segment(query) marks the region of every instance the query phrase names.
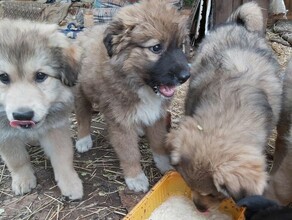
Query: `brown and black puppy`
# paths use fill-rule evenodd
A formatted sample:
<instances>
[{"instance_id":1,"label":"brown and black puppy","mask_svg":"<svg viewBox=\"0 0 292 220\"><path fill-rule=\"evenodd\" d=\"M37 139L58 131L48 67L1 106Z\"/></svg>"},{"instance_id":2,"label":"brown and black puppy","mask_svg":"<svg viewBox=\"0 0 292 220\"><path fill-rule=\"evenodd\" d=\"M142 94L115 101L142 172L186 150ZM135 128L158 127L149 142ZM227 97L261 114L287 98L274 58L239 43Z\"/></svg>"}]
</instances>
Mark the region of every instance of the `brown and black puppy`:
<instances>
[{"instance_id":1,"label":"brown and black puppy","mask_svg":"<svg viewBox=\"0 0 292 220\"><path fill-rule=\"evenodd\" d=\"M209 33L202 42L192 65L190 83L185 105L186 117L181 123L178 130L174 130L168 135L167 144L171 152L172 162L185 179L193 191L193 199L199 210L204 211L212 207L216 207L223 198L232 196L235 200L249 195L262 194L266 185L267 179L266 165L264 151L268 139L279 118L282 86L277 74L280 70L279 65L271 49L262 36L263 22L261 10L256 3L246 3L236 10L231 16L227 22Z\"/></svg>"},{"instance_id":2,"label":"brown and black puppy","mask_svg":"<svg viewBox=\"0 0 292 220\"><path fill-rule=\"evenodd\" d=\"M69 43L68 39L58 31L58 26L21 20L0 20L0 153L12 176L12 188L16 195L27 193L36 186L36 178L33 171L26 148L26 144L39 142L50 159L54 170L55 178L62 194L72 199L81 199L83 195L82 183L73 167L73 144L70 135L69 117L73 109L74 99L72 87L76 82L79 69L80 50Z\"/></svg>"},{"instance_id":3,"label":"brown and black puppy","mask_svg":"<svg viewBox=\"0 0 292 220\"><path fill-rule=\"evenodd\" d=\"M285 76L283 84L283 95L282 108L278 125L277 130L278 135L276 141L275 147L274 164L271 177L267 188L265 191L265 196L278 202L283 205L287 205L292 202L292 125L291 121L292 111L292 59L288 65Z\"/></svg>"},{"instance_id":4,"label":"brown and black puppy","mask_svg":"<svg viewBox=\"0 0 292 220\"><path fill-rule=\"evenodd\" d=\"M187 60L181 49L185 38L187 36L186 19L167 1L146 0L135 4L123 7L108 25L95 27L79 37L79 43L84 49L81 74L79 78L76 105L76 113L78 124L78 140L75 146L79 152L88 151L92 146L92 140L90 136L90 128L92 104L97 104L100 111L104 115L108 128L110 143L114 148L120 160L120 164L123 170L127 186L133 191L148 191L148 180L141 168L138 141L139 136L145 132L148 138L150 146L153 152L154 160L161 173L171 169L168 156L163 148L166 132L166 123L167 109L177 86L185 82L190 76Z\"/></svg>"}]
</instances>

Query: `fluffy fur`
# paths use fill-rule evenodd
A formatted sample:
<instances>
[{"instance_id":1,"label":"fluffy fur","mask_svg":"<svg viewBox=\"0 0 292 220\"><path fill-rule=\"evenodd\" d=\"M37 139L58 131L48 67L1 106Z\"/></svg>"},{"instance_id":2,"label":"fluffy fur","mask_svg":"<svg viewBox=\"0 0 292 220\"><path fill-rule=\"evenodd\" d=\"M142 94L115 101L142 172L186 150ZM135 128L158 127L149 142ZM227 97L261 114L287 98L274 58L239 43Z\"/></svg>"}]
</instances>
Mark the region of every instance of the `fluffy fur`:
<instances>
[{"instance_id":1,"label":"fluffy fur","mask_svg":"<svg viewBox=\"0 0 292 220\"><path fill-rule=\"evenodd\" d=\"M171 152L172 161L192 189L194 201L198 209L204 211L209 208L216 206L223 198L231 196L236 200L245 196L263 193L267 180L266 166L264 152L267 140L279 118L281 94L281 83L276 75L280 70L279 66L272 51L261 36L261 32L263 28L263 21L260 10L256 3L245 3L231 17L228 22L212 31L202 42L192 65L190 83L185 105L186 117L181 123L179 129L171 131L167 139L167 145ZM258 20L255 24L253 19Z\"/></svg>"},{"instance_id":2,"label":"fluffy fur","mask_svg":"<svg viewBox=\"0 0 292 220\"><path fill-rule=\"evenodd\" d=\"M55 178L62 194L72 199L80 199L83 195L82 183L73 167L73 145L70 137L69 122L69 115L72 110L74 97L70 87L76 83L79 66L77 61L80 57L80 51L70 45L65 36L58 32L56 25L44 24L18 20L1 20L0 25L0 154L12 174L12 188L16 195L27 193L36 186L36 179L26 149L26 144L39 142L50 159L54 170Z\"/></svg>"},{"instance_id":3,"label":"fluffy fur","mask_svg":"<svg viewBox=\"0 0 292 220\"><path fill-rule=\"evenodd\" d=\"M96 104L107 122L110 142L119 157L127 185L133 191L148 191L148 180L141 168L140 161L140 154L138 146L138 137L146 132L150 146L154 154L154 160L161 172L171 169L168 157L163 147L166 133L166 111L169 105L176 86L186 81L189 77L189 69L187 60L181 49L182 45L187 34L186 21L173 6L165 1L147 0L121 8L109 25L95 27L79 36L79 43L84 49L81 74L76 95L76 113L78 124L78 140L75 146L79 152L88 151L92 146L92 141L90 135L90 127L92 104Z\"/></svg>"},{"instance_id":4,"label":"fluffy fur","mask_svg":"<svg viewBox=\"0 0 292 220\"><path fill-rule=\"evenodd\" d=\"M264 194L269 198L277 201L283 205L287 205L292 202L292 144L292 125L291 121L292 105L292 59L287 68L285 77L284 81L283 92L283 96L282 109L279 122L277 128L278 135L276 141L275 147L274 164L272 171L272 175L268 186Z\"/></svg>"}]
</instances>

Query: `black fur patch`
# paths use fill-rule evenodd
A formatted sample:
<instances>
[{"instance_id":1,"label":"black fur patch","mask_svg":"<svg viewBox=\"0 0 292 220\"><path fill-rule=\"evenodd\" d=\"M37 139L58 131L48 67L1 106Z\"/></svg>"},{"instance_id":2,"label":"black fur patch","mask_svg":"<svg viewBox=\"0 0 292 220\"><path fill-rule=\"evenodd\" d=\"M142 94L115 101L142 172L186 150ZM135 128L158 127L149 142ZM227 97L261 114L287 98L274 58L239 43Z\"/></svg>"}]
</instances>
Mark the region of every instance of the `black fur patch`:
<instances>
[{"instance_id":1,"label":"black fur patch","mask_svg":"<svg viewBox=\"0 0 292 220\"><path fill-rule=\"evenodd\" d=\"M190 75L189 74L189 69L188 62L185 55L180 48L178 48L173 45L174 46L171 46L162 54L160 59L150 68L148 72L149 78L146 82L149 86L153 88L153 87L158 86L162 84L164 85L173 86L178 85L183 83L187 80Z\"/></svg>"},{"instance_id":2,"label":"black fur patch","mask_svg":"<svg viewBox=\"0 0 292 220\"><path fill-rule=\"evenodd\" d=\"M104 37L103 42L107 50L108 56L111 57L112 57L113 53L112 42L112 38L113 40L112 34L108 34Z\"/></svg>"},{"instance_id":3,"label":"black fur patch","mask_svg":"<svg viewBox=\"0 0 292 220\"><path fill-rule=\"evenodd\" d=\"M238 25L245 26L245 24L244 20L239 17L237 17L236 20L236 22Z\"/></svg>"},{"instance_id":4,"label":"black fur patch","mask_svg":"<svg viewBox=\"0 0 292 220\"><path fill-rule=\"evenodd\" d=\"M64 53L63 49L58 47L52 49L52 53L53 53L55 59L55 63L57 64L55 68L58 74L56 78L60 79L61 82L65 85L70 87L74 86L77 82L78 76L80 70L80 66L79 62L68 55Z\"/></svg>"},{"instance_id":5,"label":"black fur patch","mask_svg":"<svg viewBox=\"0 0 292 220\"><path fill-rule=\"evenodd\" d=\"M107 50L109 57L111 57L114 55L113 40L113 36L116 35L122 35L125 30L125 28L122 21L118 20L114 21L112 21L109 25L105 31L104 36L103 42Z\"/></svg>"},{"instance_id":6,"label":"black fur patch","mask_svg":"<svg viewBox=\"0 0 292 220\"><path fill-rule=\"evenodd\" d=\"M292 219L292 209L287 207L280 206L274 201L267 199L263 196L255 195L256 196L251 196L241 199L243 200L238 201L237 205L241 206L246 207L245 216L247 220L270 220L275 219L288 220Z\"/></svg>"}]
</instances>

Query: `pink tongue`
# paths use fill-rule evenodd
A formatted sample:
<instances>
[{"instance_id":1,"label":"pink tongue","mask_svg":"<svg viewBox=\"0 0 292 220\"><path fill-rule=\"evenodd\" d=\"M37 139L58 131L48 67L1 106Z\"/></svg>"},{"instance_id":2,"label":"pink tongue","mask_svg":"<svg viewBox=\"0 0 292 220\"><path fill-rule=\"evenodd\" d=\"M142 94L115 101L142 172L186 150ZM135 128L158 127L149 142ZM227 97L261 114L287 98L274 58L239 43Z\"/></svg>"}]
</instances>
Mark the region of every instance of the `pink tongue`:
<instances>
[{"instance_id":1,"label":"pink tongue","mask_svg":"<svg viewBox=\"0 0 292 220\"><path fill-rule=\"evenodd\" d=\"M167 97L170 97L174 95L175 91L175 86L171 86L161 85L159 87L159 92L163 95Z\"/></svg>"},{"instance_id":2,"label":"pink tongue","mask_svg":"<svg viewBox=\"0 0 292 220\"><path fill-rule=\"evenodd\" d=\"M10 126L16 128L20 126L24 126L31 127L35 125L35 122L30 120L31 121L19 120L14 120L10 122Z\"/></svg>"}]
</instances>

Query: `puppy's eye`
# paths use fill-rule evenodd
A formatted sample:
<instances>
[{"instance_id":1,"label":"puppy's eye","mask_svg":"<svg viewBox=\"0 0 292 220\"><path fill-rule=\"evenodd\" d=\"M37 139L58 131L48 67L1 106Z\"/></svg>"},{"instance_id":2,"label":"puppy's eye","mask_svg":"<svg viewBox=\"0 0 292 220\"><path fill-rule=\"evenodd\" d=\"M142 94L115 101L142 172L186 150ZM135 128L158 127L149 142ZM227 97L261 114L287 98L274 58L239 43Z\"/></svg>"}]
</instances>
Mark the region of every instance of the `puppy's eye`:
<instances>
[{"instance_id":1,"label":"puppy's eye","mask_svg":"<svg viewBox=\"0 0 292 220\"><path fill-rule=\"evenodd\" d=\"M161 44L157 44L149 48L150 50L151 51L156 54L158 54L162 53L163 48Z\"/></svg>"},{"instance_id":2,"label":"puppy's eye","mask_svg":"<svg viewBox=\"0 0 292 220\"><path fill-rule=\"evenodd\" d=\"M40 72L37 72L35 76L35 81L38 83L44 82L48 77L48 75L44 73Z\"/></svg>"},{"instance_id":3,"label":"puppy's eye","mask_svg":"<svg viewBox=\"0 0 292 220\"><path fill-rule=\"evenodd\" d=\"M6 85L10 83L10 78L8 74L6 73L2 73L4 74L0 74L0 80L3 84L7 84Z\"/></svg>"}]
</instances>

